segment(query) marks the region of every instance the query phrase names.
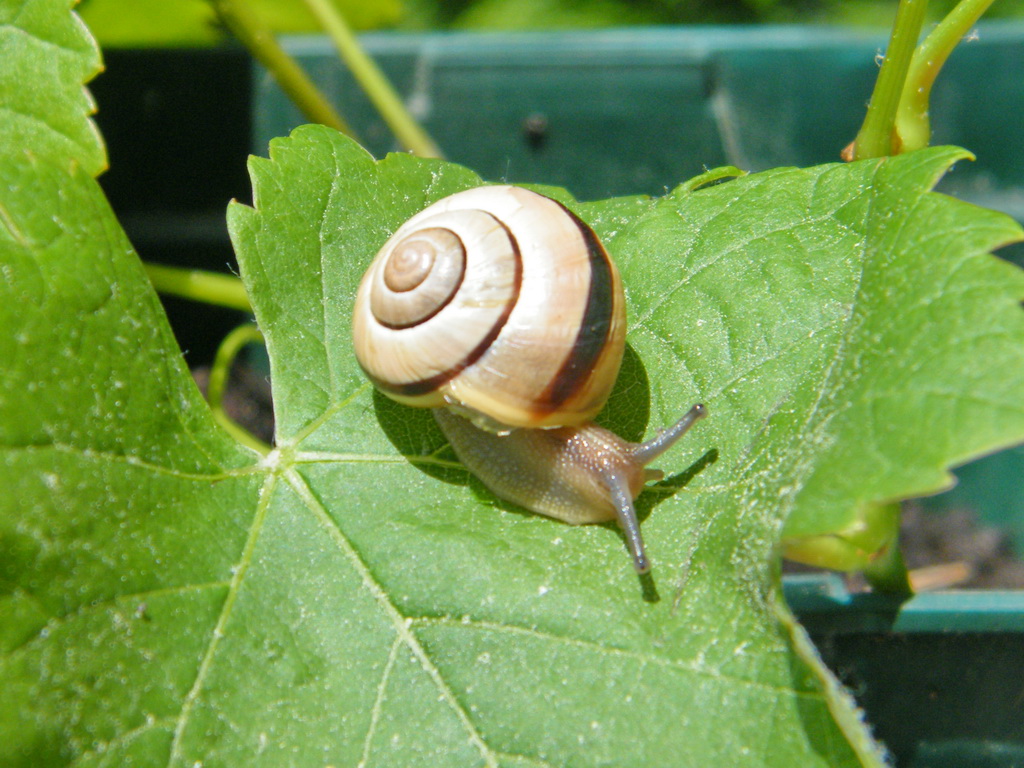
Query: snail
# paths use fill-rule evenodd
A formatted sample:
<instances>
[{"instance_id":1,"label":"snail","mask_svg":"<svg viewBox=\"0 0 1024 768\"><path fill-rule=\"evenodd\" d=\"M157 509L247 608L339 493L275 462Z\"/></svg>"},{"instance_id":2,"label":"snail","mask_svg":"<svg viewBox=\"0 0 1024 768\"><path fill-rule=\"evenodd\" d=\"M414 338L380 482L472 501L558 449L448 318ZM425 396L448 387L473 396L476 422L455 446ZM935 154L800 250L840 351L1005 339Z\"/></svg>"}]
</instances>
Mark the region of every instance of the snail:
<instances>
[{"instance_id":1,"label":"snail","mask_svg":"<svg viewBox=\"0 0 1024 768\"><path fill-rule=\"evenodd\" d=\"M512 186L485 186L456 193L429 206L402 225L383 246L363 278L356 299L352 329L357 360L374 385L397 402L431 409L460 462L497 496L541 514L573 524L618 520L638 574L650 569L633 503L645 484L664 475L645 466L672 446L706 411L696 404L674 425L645 443L630 443L592 421L608 399L619 369L625 346L625 301L619 272L592 229L560 203L532 191Z\"/></svg>"}]
</instances>

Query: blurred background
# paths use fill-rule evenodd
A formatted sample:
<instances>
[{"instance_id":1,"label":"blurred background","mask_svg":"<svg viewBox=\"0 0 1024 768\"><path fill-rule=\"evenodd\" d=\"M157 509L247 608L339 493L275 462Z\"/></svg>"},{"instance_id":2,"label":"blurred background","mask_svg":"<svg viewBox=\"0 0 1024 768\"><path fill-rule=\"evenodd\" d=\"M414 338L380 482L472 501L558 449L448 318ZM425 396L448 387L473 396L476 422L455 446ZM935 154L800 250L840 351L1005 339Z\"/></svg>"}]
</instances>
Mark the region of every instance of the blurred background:
<instances>
[{"instance_id":1,"label":"blurred background","mask_svg":"<svg viewBox=\"0 0 1024 768\"><path fill-rule=\"evenodd\" d=\"M574 29L640 25L798 23L888 27L893 19L895 0L333 0L356 30L533 30ZM103 45L190 45L215 43L224 38L211 5L203 0L82 0L77 9ZM280 33L314 32L317 24L300 0L251 0L250 5ZM986 18L1014 17L1024 13L1024 0L998 0L986 14ZM930 19L939 20L955 5L954 0L932 0L928 8Z\"/></svg>"}]
</instances>

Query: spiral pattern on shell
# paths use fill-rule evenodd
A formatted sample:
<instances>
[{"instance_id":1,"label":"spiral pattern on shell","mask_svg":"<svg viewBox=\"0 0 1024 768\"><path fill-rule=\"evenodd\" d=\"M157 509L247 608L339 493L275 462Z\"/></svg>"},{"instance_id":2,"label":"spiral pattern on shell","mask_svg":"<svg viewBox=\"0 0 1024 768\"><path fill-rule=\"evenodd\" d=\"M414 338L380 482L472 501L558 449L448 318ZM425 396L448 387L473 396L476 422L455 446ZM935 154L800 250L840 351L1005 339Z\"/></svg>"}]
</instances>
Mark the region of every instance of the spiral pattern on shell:
<instances>
[{"instance_id":1,"label":"spiral pattern on shell","mask_svg":"<svg viewBox=\"0 0 1024 768\"><path fill-rule=\"evenodd\" d=\"M383 246L364 277L357 296L353 330L357 360L377 387L398 401L425 407L448 406L490 429L576 425L593 418L608 398L621 362L625 336L625 308L621 281L616 267L592 230L560 203L536 193L509 185L470 189L440 200L405 222Z\"/></svg>"}]
</instances>

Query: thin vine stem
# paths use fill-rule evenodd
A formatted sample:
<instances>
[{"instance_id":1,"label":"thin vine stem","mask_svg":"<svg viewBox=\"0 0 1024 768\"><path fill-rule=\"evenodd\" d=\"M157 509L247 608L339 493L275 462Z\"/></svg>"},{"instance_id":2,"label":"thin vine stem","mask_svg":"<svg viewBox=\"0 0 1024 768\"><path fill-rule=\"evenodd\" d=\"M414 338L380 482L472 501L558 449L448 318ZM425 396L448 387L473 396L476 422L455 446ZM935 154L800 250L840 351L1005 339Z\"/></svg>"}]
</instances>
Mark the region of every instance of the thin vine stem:
<instances>
[{"instance_id":1,"label":"thin vine stem","mask_svg":"<svg viewBox=\"0 0 1024 768\"><path fill-rule=\"evenodd\" d=\"M353 130L331 105L294 58L284 51L270 30L252 10L247 0L209 0L222 22L235 36L272 75L285 93L310 121L331 127L353 138L357 138Z\"/></svg>"},{"instance_id":2,"label":"thin vine stem","mask_svg":"<svg viewBox=\"0 0 1024 768\"><path fill-rule=\"evenodd\" d=\"M881 554L876 560L868 564L864 570L865 578L875 592L909 596L914 593L909 572L906 567L898 540L894 540Z\"/></svg>"},{"instance_id":3,"label":"thin vine stem","mask_svg":"<svg viewBox=\"0 0 1024 768\"><path fill-rule=\"evenodd\" d=\"M903 557L899 539L901 508L897 502L880 505L864 512L868 525L885 540L875 556L863 568L864 576L874 591L902 595L909 595L913 593L907 568Z\"/></svg>"},{"instance_id":4,"label":"thin vine stem","mask_svg":"<svg viewBox=\"0 0 1024 768\"><path fill-rule=\"evenodd\" d=\"M870 101L865 119L854 143L853 159L880 157L893 154L893 130L900 101L916 45L919 38L927 7L927 0L900 0L889 43Z\"/></svg>"},{"instance_id":5,"label":"thin vine stem","mask_svg":"<svg viewBox=\"0 0 1024 768\"><path fill-rule=\"evenodd\" d=\"M895 135L902 151L910 151L928 146L931 136L929 109L931 90L936 78L953 50L970 31L994 0L961 0L917 48L912 59L895 121Z\"/></svg>"},{"instance_id":6,"label":"thin vine stem","mask_svg":"<svg viewBox=\"0 0 1024 768\"><path fill-rule=\"evenodd\" d=\"M238 277L202 270L181 268L145 262L144 266L152 284L159 293L166 294L219 306L251 312L252 308L242 281Z\"/></svg>"},{"instance_id":7,"label":"thin vine stem","mask_svg":"<svg viewBox=\"0 0 1024 768\"><path fill-rule=\"evenodd\" d=\"M271 447L253 435L228 416L223 407L223 397L231 369L238 354L246 345L253 343L264 344L264 337L255 324L246 324L236 328L225 337L218 349L210 372L207 390L207 398L215 419L239 442L265 455L270 452Z\"/></svg>"},{"instance_id":8,"label":"thin vine stem","mask_svg":"<svg viewBox=\"0 0 1024 768\"><path fill-rule=\"evenodd\" d=\"M408 111L395 90L373 60L359 45L354 34L339 11L330 0L304 0L306 5L323 27L334 43L340 55L361 87L401 144L414 153L423 157L442 157L442 153L436 144Z\"/></svg>"}]
</instances>

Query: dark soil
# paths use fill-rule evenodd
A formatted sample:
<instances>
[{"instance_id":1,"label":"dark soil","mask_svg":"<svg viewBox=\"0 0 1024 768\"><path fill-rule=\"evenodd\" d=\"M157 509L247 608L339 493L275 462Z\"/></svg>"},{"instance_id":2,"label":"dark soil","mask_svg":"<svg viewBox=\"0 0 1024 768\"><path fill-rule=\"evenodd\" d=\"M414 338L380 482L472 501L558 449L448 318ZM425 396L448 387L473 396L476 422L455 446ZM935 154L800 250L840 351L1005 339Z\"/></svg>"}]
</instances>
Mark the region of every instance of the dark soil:
<instances>
[{"instance_id":1,"label":"dark soil","mask_svg":"<svg viewBox=\"0 0 1024 768\"><path fill-rule=\"evenodd\" d=\"M963 580L948 584L936 584L936 588L1024 589L1024 562L1013 550L1011 542L1005 533L996 527L982 524L971 510L961 509L941 513L926 509L919 500L904 502L901 526L901 538L905 561L912 574L937 566L962 564L965 568Z\"/></svg>"},{"instance_id":2,"label":"dark soil","mask_svg":"<svg viewBox=\"0 0 1024 768\"><path fill-rule=\"evenodd\" d=\"M245 365L237 364L233 368L223 396L223 407L228 416L238 424L265 443L273 445L274 431L274 418L270 378ZM193 376L202 393L206 395L210 369L207 365L192 370Z\"/></svg>"}]
</instances>

